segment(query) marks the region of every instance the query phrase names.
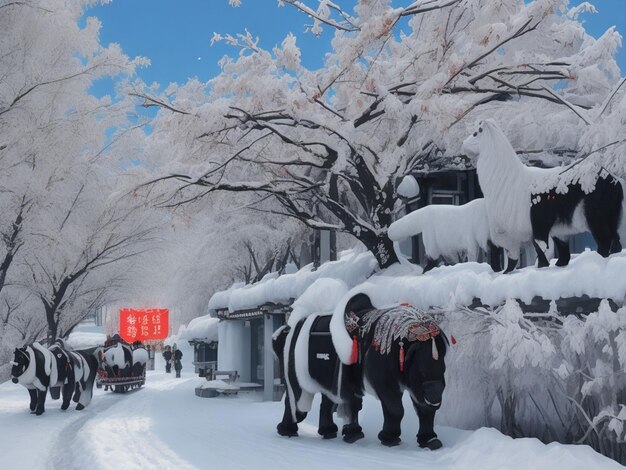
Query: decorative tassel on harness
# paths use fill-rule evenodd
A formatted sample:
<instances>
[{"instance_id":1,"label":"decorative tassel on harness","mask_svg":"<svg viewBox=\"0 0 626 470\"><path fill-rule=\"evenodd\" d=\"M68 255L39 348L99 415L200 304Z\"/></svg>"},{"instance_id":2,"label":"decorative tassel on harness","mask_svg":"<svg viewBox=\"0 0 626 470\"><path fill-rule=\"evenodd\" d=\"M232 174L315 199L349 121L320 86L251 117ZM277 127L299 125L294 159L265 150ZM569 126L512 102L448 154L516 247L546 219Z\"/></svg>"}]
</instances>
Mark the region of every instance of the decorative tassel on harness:
<instances>
[{"instance_id":1,"label":"decorative tassel on harness","mask_svg":"<svg viewBox=\"0 0 626 470\"><path fill-rule=\"evenodd\" d=\"M400 372L404 372L405 354L405 352L403 342L400 342L399 359L399 364Z\"/></svg>"},{"instance_id":2,"label":"decorative tassel on harness","mask_svg":"<svg viewBox=\"0 0 626 470\"><path fill-rule=\"evenodd\" d=\"M436 346L435 337L433 337L435 336L431 337L432 347L432 356L433 360L437 361L439 358L439 356L438 351Z\"/></svg>"},{"instance_id":3,"label":"decorative tassel on harness","mask_svg":"<svg viewBox=\"0 0 626 470\"><path fill-rule=\"evenodd\" d=\"M358 340L356 335L354 335L353 338L352 346L351 359L351 364L356 364L358 361Z\"/></svg>"}]
</instances>

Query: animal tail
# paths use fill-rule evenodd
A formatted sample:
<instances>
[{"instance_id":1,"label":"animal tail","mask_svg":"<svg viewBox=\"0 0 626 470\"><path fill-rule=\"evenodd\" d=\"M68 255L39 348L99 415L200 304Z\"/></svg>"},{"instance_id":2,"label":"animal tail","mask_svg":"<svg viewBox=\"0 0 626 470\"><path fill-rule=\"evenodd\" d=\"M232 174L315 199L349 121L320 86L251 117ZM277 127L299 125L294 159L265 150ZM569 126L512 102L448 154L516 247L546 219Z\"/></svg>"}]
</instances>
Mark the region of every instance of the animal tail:
<instances>
[{"instance_id":1,"label":"animal tail","mask_svg":"<svg viewBox=\"0 0 626 470\"><path fill-rule=\"evenodd\" d=\"M287 336L290 330L291 329L289 325L284 325L277 329L273 335L272 340L272 348L275 355L280 359L283 355Z\"/></svg>"}]
</instances>

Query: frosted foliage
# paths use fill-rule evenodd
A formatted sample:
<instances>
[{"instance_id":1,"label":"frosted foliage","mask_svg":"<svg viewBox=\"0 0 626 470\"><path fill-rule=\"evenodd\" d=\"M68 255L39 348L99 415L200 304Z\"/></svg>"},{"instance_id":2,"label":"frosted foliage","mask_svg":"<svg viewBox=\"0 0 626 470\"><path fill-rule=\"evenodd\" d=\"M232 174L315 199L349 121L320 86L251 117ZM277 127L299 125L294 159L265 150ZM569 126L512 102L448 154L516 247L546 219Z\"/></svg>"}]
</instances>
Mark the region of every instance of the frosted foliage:
<instances>
[{"instance_id":1,"label":"frosted foliage","mask_svg":"<svg viewBox=\"0 0 626 470\"><path fill-rule=\"evenodd\" d=\"M451 346L447 364L447 387L443 398L446 405L440 410L442 423L471 427L495 425L505 432L563 442L587 443L603 453L619 460L625 457L620 449L625 437L626 404L624 368L624 341L626 329L626 307L613 312L607 301L602 301L597 312L590 312L583 319L573 316L563 317L553 308L549 314L523 314L516 302L509 300L504 306L494 311L481 309L444 311L441 324L448 335L454 335L459 344ZM487 340L490 348L482 347ZM601 438L589 437L597 433ZM483 402L484 408L475 406Z\"/></svg>"},{"instance_id":2,"label":"frosted foliage","mask_svg":"<svg viewBox=\"0 0 626 470\"><path fill-rule=\"evenodd\" d=\"M521 369L527 367L535 367L550 362L551 358L555 351L550 339L530 322L525 319L519 305L514 300L508 300L504 306L494 318L495 322L490 328L492 354L496 357L490 366L497 369L503 367L505 363L510 367Z\"/></svg>"},{"instance_id":3,"label":"frosted foliage","mask_svg":"<svg viewBox=\"0 0 626 470\"><path fill-rule=\"evenodd\" d=\"M262 49L257 38L248 31L232 36L217 31L213 39L228 42L236 51L220 60L221 72L205 85L192 80L182 85L173 85L160 95L146 86L143 95L166 105L157 115L150 144L160 175L178 174L188 176L172 183L179 201L220 191L256 191L256 197L273 196L280 204L279 214L288 213L317 228L332 227L359 238L377 257L380 264L389 257L389 247L379 245L391 221L397 179L416 171L468 167L461 145L478 119L494 118L523 159L534 158L553 166L618 139L624 116L623 89L610 98L622 78L614 58L622 38L611 28L598 40L587 34L582 23L594 9L570 7L567 0L485 2L481 0L410 2L393 1L313 2L292 0L281 2L308 15L314 34L324 27L335 32L323 66L312 70L302 65L295 35L290 35L271 51ZM587 160L617 166L618 145ZM507 212L513 226L520 225L520 208Z\"/></svg>"},{"instance_id":4,"label":"frosted foliage","mask_svg":"<svg viewBox=\"0 0 626 470\"><path fill-rule=\"evenodd\" d=\"M135 120L133 102L128 96L98 98L88 93L94 81L107 77L132 79L135 69L148 63L144 58L129 59L115 43L105 47L99 43L100 22L96 18L84 17L85 8L97 2L86 0L62 0L15 2L0 0L0 68L2 75L0 82L0 233L0 337L3 348L43 338L65 335L83 318L111 299L121 295L132 274L132 267L126 262L145 249L153 222L149 211L138 211L141 201L122 197L130 189L123 175L126 158L132 155L138 133L142 135L142 122Z\"/></svg>"},{"instance_id":5,"label":"frosted foliage","mask_svg":"<svg viewBox=\"0 0 626 470\"><path fill-rule=\"evenodd\" d=\"M274 54L279 65L291 70L297 71L300 67L300 58L301 54L299 49L296 44L296 37L291 34L284 39L280 48L274 48Z\"/></svg>"}]
</instances>

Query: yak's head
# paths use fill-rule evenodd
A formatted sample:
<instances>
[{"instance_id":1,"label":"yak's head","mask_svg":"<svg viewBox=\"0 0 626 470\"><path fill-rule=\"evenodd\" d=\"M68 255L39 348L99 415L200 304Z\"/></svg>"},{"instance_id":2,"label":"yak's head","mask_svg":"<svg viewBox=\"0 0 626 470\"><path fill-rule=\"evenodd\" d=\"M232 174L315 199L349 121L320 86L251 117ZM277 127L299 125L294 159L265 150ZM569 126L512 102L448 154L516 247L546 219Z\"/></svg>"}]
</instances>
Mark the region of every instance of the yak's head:
<instances>
[{"instance_id":1,"label":"yak's head","mask_svg":"<svg viewBox=\"0 0 626 470\"><path fill-rule=\"evenodd\" d=\"M432 338L425 341L415 341L410 343L405 361L405 368L407 375L409 389L412 399L421 404L438 409L441 404L443 391L445 387L445 382L444 378L445 370L445 356L447 347L443 332Z\"/></svg>"},{"instance_id":2,"label":"yak's head","mask_svg":"<svg viewBox=\"0 0 626 470\"><path fill-rule=\"evenodd\" d=\"M21 348L16 348L14 352L14 356L12 361L10 362L12 366L11 370L12 382L17 383L19 382L18 378L26 371L30 363L30 357L27 350L27 347L23 347Z\"/></svg>"}]
</instances>

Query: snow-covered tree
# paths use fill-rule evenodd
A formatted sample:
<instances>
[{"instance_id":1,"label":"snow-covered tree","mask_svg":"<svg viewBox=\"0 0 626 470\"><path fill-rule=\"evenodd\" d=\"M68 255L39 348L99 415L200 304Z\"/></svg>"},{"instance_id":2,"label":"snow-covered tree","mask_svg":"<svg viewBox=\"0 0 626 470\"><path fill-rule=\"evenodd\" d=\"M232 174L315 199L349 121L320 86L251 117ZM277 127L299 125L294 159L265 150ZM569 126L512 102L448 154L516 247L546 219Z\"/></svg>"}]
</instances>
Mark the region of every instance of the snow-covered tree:
<instances>
[{"instance_id":1,"label":"snow-covered tree","mask_svg":"<svg viewBox=\"0 0 626 470\"><path fill-rule=\"evenodd\" d=\"M147 62L141 58L131 60L114 44L104 48L99 41L100 22L94 18L87 18L83 27L79 24L87 7L99 2L88 0L30 0L17 2L0 0L0 234L0 318L7 319L0 334L6 340L8 335L17 341L37 339L46 329L50 338L66 333L77 321L90 313L89 307L98 303L105 290L115 290L108 277L85 276L85 272L94 266L94 260L111 262L111 250L119 255L126 240L137 234L131 224L120 223L132 210L127 202L112 198L124 155L120 141L141 129L141 122L131 118L132 104L124 94L116 102L109 96L98 98L89 93L94 81L102 78L132 76L136 67Z\"/></svg>"},{"instance_id":2,"label":"snow-covered tree","mask_svg":"<svg viewBox=\"0 0 626 470\"><path fill-rule=\"evenodd\" d=\"M574 155L589 143L582 139L596 112L615 89L621 76L613 56L622 39L613 28L596 40L586 33L580 16L595 10L588 3L570 9L568 0L508 0L500 2L477 0L429 0L398 7L394 1L367 0L356 3L352 12L326 0L315 9L298 0L284 2L307 13L313 20L312 32L326 26L336 30L324 67L313 71L302 66L295 36L291 35L271 51L262 50L251 33L232 35L214 34L214 40L223 40L240 49L238 58L224 57L220 63L223 72L205 85L194 81L167 89L161 96L148 89L135 92L146 106L161 106L157 121L162 140L176 147L169 169L164 167L165 178L178 184L173 204L180 204L220 191L251 191L262 197L272 196L280 208L274 212L296 218L314 228L330 228L352 234L375 254L382 268L396 261L386 233L394 206L396 179L417 170L471 166L461 153L461 143L475 120L484 117L496 118L522 156L557 164L563 154Z\"/></svg>"}]
</instances>

